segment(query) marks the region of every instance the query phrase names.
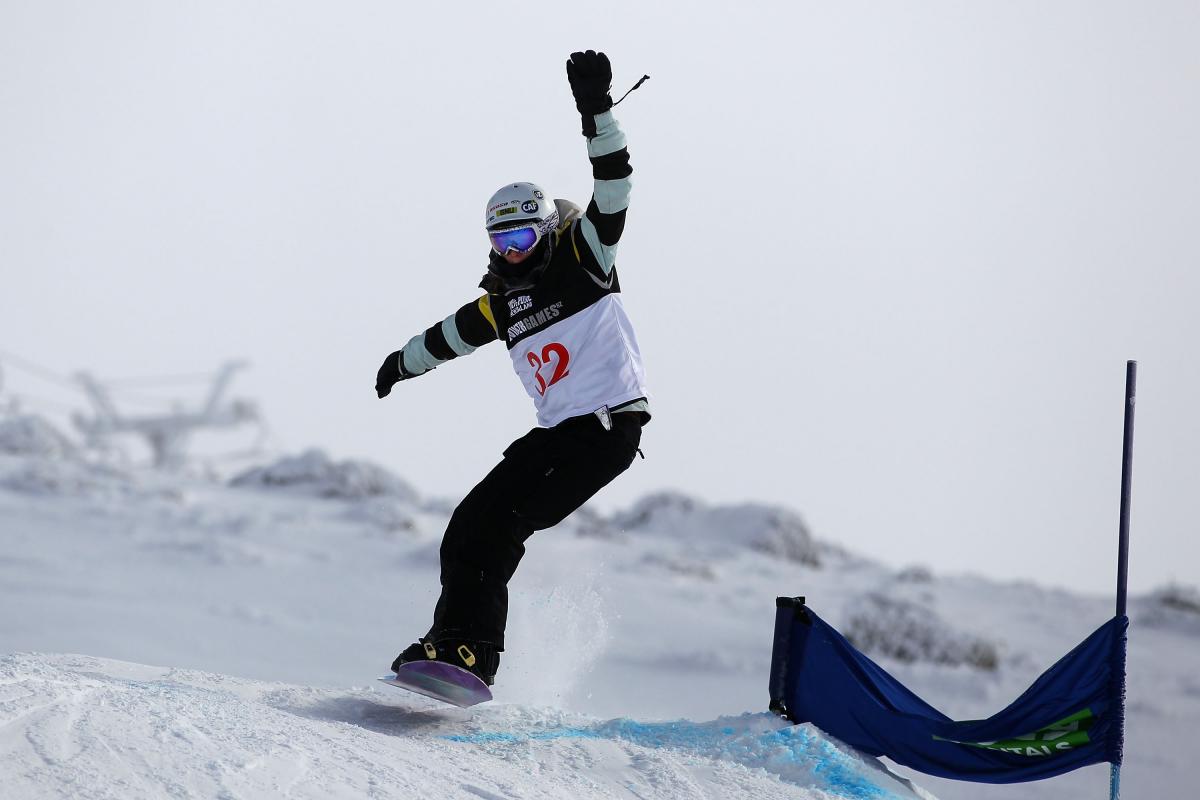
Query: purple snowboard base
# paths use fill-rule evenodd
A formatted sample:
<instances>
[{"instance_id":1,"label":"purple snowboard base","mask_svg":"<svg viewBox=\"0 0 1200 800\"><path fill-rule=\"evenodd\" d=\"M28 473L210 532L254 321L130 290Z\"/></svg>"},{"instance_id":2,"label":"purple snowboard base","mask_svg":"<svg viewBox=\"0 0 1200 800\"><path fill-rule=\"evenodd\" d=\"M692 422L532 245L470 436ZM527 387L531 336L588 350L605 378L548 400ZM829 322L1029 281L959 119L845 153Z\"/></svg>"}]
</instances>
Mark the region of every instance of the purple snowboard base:
<instances>
[{"instance_id":1,"label":"purple snowboard base","mask_svg":"<svg viewBox=\"0 0 1200 800\"><path fill-rule=\"evenodd\" d=\"M463 708L469 707L493 699L490 688L480 679L465 669L438 661L429 660L411 662L401 665L396 675L378 678L382 682Z\"/></svg>"}]
</instances>

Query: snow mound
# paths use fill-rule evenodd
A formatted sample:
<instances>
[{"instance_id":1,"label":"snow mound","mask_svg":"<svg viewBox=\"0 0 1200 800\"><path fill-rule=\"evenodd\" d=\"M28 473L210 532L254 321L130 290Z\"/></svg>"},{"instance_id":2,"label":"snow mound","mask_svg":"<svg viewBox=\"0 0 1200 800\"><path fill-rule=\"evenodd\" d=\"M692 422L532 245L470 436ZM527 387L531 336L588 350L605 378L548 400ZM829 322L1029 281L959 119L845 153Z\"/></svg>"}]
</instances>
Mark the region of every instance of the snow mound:
<instances>
[{"instance_id":1,"label":"snow mound","mask_svg":"<svg viewBox=\"0 0 1200 800\"><path fill-rule=\"evenodd\" d=\"M673 575L686 577L708 582L715 582L719 576L712 566L704 562L683 556L674 556L653 552L649 552L642 557L641 564Z\"/></svg>"},{"instance_id":2,"label":"snow mound","mask_svg":"<svg viewBox=\"0 0 1200 800\"><path fill-rule=\"evenodd\" d=\"M856 648L867 655L888 657L904 663L924 662L947 666L964 665L978 670L995 671L1000 661L1000 646L983 638L957 630L926 606L872 592L863 595L850 604L842 633Z\"/></svg>"},{"instance_id":3,"label":"snow mound","mask_svg":"<svg viewBox=\"0 0 1200 800\"><path fill-rule=\"evenodd\" d=\"M386 469L370 462L358 460L333 461L323 450L310 449L299 455L286 457L268 466L252 468L234 477L230 482L232 486L265 489L283 489L326 498L353 499L388 497L415 504L418 497L417 492L406 482Z\"/></svg>"},{"instance_id":4,"label":"snow mound","mask_svg":"<svg viewBox=\"0 0 1200 800\"><path fill-rule=\"evenodd\" d=\"M896 573L895 579L900 583L917 584L932 584L934 580L934 576L932 570L923 565L909 565Z\"/></svg>"},{"instance_id":5,"label":"snow mound","mask_svg":"<svg viewBox=\"0 0 1200 800\"><path fill-rule=\"evenodd\" d=\"M873 799L930 797L886 770L877 760L857 754L807 726L795 727L768 714L749 714L706 722L644 723L626 719L608 721L518 706L490 705L462 711L382 686L338 691L251 681L211 673L155 667L83 656L15 654L0 659L0 773L5 775L5 796L27 798L76 796L84 786L90 795L130 798L185 797L292 798L581 798L640 797L869 798Z\"/></svg>"},{"instance_id":6,"label":"snow mound","mask_svg":"<svg viewBox=\"0 0 1200 800\"><path fill-rule=\"evenodd\" d=\"M1200 635L1200 591L1195 587L1176 584L1171 584L1151 592L1148 596L1137 601L1135 605L1137 622L1151 627L1192 634Z\"/></svg>"},{"instance_id":7,"label":"snow mound","mask_svg":"<svg viewBox=\"0 0 1200 800\"><path fill-rule=\"evenodd\" d=\"M614 515L609 524L628 533L655 535L687 542L689 546L700 546L712 553L726 555L736 548L744 548L814 567L821 566L820 549L802 518L796 513L788 509L753 503L710 507L696 499L678 492L662 492L649 495L638 501L630 510Z\"/></svg>"},{"instance_id":8,"label":"snow mound","mask_svg":"<svg viewBox=\"0 0 1200 800\"><path fill-rule=\"evenodd\" d=\"M0 487L30 495L55 496L92 496L125 495L135 490L128 475L108 465L88 463L70 440L50 423L33 414L0 419Z\"/></svg>"},{"instance_id":9,"label":"snow mound","mask_svg":"<svg viewBox=\"0 0 1200 800\"><path fill-rule=\"evenodd\" d=\"M347 512L346 519L368 523L373 528L389 534L402 534L417 536L417 523L409 509L403 505L385 498L373 498L363 503L357 503Z\"/></svg>"},{"instance_id":10,"label":"snow mound","mask_svg":"<svg viewBox=\"0 0 1200 800\"><path fill-rule=\"evenodd\" d=\"M8 459L0 460L0 486L23 494L57 496L90 496L120 494L132 489L125 475L113 469L96 465L90 466L74 462L36 458L13 461Z\"/></svg>"},{"instance_id":11,"label":"snow mound","mask_svg":"<svg viewBox=\"0 0 1200 800\"><path fill-rule=\"evenodd\" d=\"M76 455L76 449L66 436L45 420L35 415L22 415L0 420L0 453L24 456L36 456L46 458L66 458Z\"/></svg>"}]
</instances>

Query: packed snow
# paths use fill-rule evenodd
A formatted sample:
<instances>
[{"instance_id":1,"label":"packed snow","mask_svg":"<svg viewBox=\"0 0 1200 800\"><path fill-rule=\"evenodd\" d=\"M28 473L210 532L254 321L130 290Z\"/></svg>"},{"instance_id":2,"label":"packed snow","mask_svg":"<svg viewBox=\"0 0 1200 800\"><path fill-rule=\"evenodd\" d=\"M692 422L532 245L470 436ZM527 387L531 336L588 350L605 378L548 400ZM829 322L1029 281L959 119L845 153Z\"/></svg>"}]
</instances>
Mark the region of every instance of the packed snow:
<instances>
[{"instance_id":1,"label":"packed snow","mask_svg":"<svg viewBox=\"0 0 1200 800\"><path fill-rule=\"evenodd\" d=\"M648 798L749 796L767 798L914 798L923 796L874 762L853 756L808 726L793 727L768 714L746 714L698 724L684 721L647 723L624 719L603 722L576 714L502 703L466 711L370 687L330 690L81 656L21 654L0 658L0 718L4 723L0 754L6 798L112 797L483 798Z\"/></svg>"},{"instance_id":2,"label":"packed snow","mask_svg":"<svg viewBox=\"0 0 1200 800\"><path fill-rule=\"evenodd\" d=\"M0 743L4 797L360 797L912 797L921 792L808 726L791 726L765 713L775 596L800 594L927 701L960 720L987 716L1013 700L1039 673L1112 615L1111 601L1024 583L998 584L973 576L940 576L917 564L887 567L822 540L795 510L756 505L714 506L680 492L660 492L608 517L586 508L556 529L536 534L513 584L509 638L492 704L461 711L377 683L397 651L426 629L437 591L437 547L454 499L422 497L406 480L377 466L311 451L245 472L230 482L97 465L42 420L0 418L0 537ZM1191 733L1200 719L1200 598L1193 587L1174 586L1132 600L1125 786L1128 797L1187 795ZM1013 787L958 784L891 768L944 798L1077 798L1103 796L1108 770L1096 766L1050 781Z\"/></svg>"}]
</instances>

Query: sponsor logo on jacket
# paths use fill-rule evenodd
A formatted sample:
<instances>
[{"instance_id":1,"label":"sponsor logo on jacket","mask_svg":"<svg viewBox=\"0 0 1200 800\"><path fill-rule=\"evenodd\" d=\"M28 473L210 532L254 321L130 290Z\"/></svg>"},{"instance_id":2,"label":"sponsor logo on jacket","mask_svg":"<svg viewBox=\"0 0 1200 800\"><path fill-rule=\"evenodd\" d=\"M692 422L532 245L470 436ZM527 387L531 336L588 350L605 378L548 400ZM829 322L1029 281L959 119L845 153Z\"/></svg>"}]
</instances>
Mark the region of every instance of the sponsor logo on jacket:
<instances>
[{"instance_id":1,"label":"sponsor logo on jacket","mask_svg":"<svg viewBox=\"0 0 1200 800\"><path fill-rule=\"evenodd\" d=\"M563 302L556 302L547 307L517 321L508 327L507 334L509 342L528 332L536 329L556 319L561 315L564 304Z\"/></svg>"},{"instance_id":2,"label":"sponsor logo on jacket","mask_svg":"<svg viewBox=\"0 0 1200 800\"><path fill-rule=\"evenodd\" d=\"M522 295L508 301L508 305L510 317L514 317L523 312L529 310L532 306L532 298L527 295Z\"/></svg>"}]
</instances>

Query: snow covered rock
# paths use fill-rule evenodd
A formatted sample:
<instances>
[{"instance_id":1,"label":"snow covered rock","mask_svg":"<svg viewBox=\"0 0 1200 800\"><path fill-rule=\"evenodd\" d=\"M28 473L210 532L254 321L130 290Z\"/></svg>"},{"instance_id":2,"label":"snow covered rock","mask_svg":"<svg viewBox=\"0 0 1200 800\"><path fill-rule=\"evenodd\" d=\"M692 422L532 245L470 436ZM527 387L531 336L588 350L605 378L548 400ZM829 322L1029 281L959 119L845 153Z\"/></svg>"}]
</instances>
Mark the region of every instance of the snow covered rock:
<instances>
[{"instance_id":1,"label":"snow covered rock","mask_svg":"<svg viewBox=\"0 0 1200 800\"><path fill-rule=\"evenodd\" d=\"M632 508L614 516L613 523L619 527L634 530L643 530L652 528L673 530L684 526L693 520L702 507L700 501L680 492L664 491L647 495L635 503Z\"/></svg>"},{"instance_id":2,"label":"snow covered rock","mask_svg":"<svg viewBox=\"0 0 1200 800\"><path fill-rule=\"evenodd\" d=\"M631 534L650 534L683 542L692 547L699 547L716 554L726 555L736 548L748 549L809 566L821 566L820 549L802 518L792 510L753 503L710 507L696 499L678 492L662 492L649 495L638 501L630 510L616 514L609 523L614 527Z\"/></svg>"},{"instance_id":3,"label":"snow covered rock","mask_svg":"<svg viewBox=\"0 0 1200 800\"><path fill-rule=\"evenodd\" d=\"M1200 635L1200 591L1195 587L1176 584L1169 584L1136 601L1134 618L1138 623L1157 628Z\"/></svg>"},{"instance_id":4,"label":"snow covered rock","mask_svg":"<svg viewBox=\"0 0 1200 800\"><path fill-rule=\"evenodd\" d=\"M1000 662L999 646L980 637L955 629L928 607L909 601L872 592L859 597L849 606L842 633L855 647L867 655L888 657L904 663L923 662L948 666L965 665L978 670L994 671Z\"/></svg>"},{"instance_id":5,"label":"snow covered rock","mask_svg":"<svg viewBox=\"0 0 1200 800\"><path fill-rule=\"evenodd\" d=\"M931 584L934 579L932 571L927 567L923 565L910 565L898 571L895 578L899 583L920 584Z\"/></svg>"},{"instance_id":6,"label":"snow covered rock","mask_svg":"<svg viewBox=\"0 0 1200 800\"><path fill-rule=\"evenodd\" d=\"M383 499L374 498L364 503L357 503L347 513L347 518L368 523L376 530L389 534L417 535L417 523L405 505Z\"/></svg>"},{"instance_id":7,"label":"snow covered rock","mask_svg":"<svg viewBox=\"0 0 1200 800\"><path fill-rule=\"evenodd\" d=\"M86 496L109 493L122 487L123 477L120 473L101 467L90 467L69 462L40 459L33 459L14 464L0 464L0 486L23 494L61 496Z\"/></svg>"},{"instance_id":8,"label":"snow covered rock","mask_svg":"<svg viewBox=\"0 0 1200 800\"><path fill-rule=\"evenodd\" d=\"M0 487L28 495L59 496L108 496L123 495L134 490L130 475L107 465L88 463L69 439L44 419L33 415L23 415L0 420Z\"/></svg>"},{"instance_id":9,"label":"snow covered rock","mask_svg":"<svg viewBox=\"0 0 1200 800\"><path fill-rule=\"evenodd\" d=\"M237 487L268 489L285 489L326 498L359 499L385 496L412 503L417 501L417 493L408 483L384 468L366 461L350 460L335 462L321 449L309 449L300 455L286 457L268 466L252 468L234 477L230 483Z\"/></svg>"},{"instance_id":10,"label":"snow covered rock","mask_svg":"<svg viewBox=\"0 0 1200 800\"><path fill-rule=\"evenodd\" d=\"M717 580L717 573L710 564L683 556L675 556L654 552L649 552L642 557L641 564L674 575L687 577L709 582Z\"/></svg>"},{"instance_id":11,"label":"snow covered rock","mask_svg":"<svg viewBox=\"0 0 1200 800\"><path fill-rule=\"evenodd\" d=\"M61 459L76 455L76 448L66 437L48 422L40 417L32 415L23 415L0 420L0 453L14 455Z\"/></svg>"}]
</instances>

